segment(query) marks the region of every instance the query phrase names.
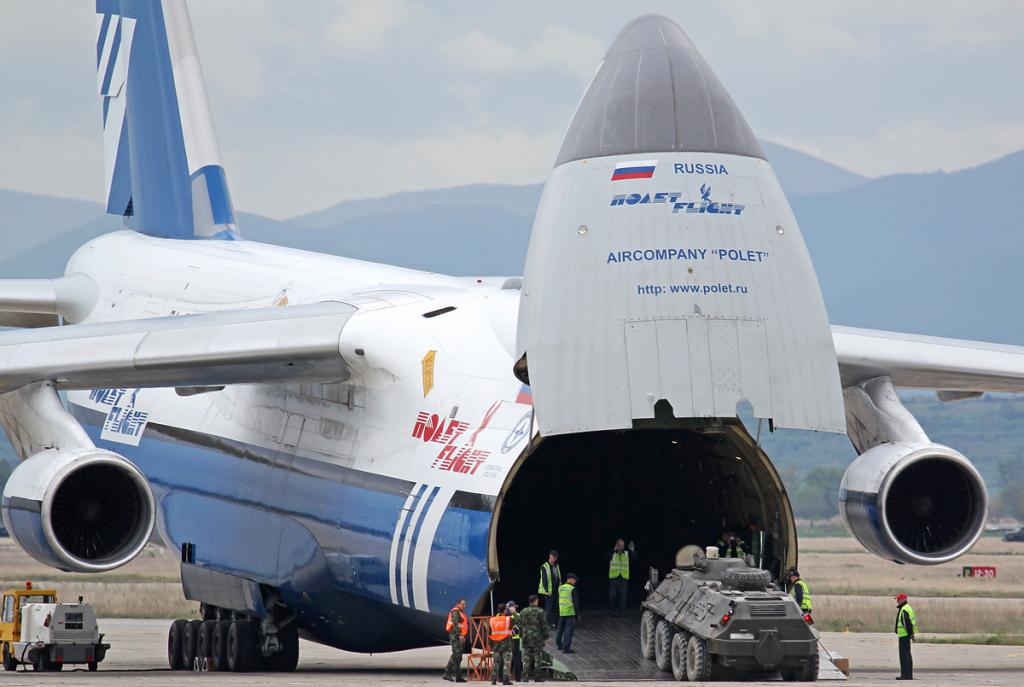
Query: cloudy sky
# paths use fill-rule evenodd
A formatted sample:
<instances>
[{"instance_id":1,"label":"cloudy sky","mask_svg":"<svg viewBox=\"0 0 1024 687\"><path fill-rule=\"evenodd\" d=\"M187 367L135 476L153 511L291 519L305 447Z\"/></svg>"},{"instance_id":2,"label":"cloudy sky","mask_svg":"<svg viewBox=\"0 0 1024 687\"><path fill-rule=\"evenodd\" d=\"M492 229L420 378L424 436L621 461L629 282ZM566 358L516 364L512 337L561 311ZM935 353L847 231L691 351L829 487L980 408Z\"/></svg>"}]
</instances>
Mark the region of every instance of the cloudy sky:
<instances>
[{"instance_id":1,"label":"cloudy sky","mask_svg":"<svg viewBox=\"0 0 1024 687\"><path fill-rule=\"evenodd\" d=\"M475 182L531 183L545 179L573 111L605 49L625 22L642 13L657 12L673 18L689 33L761 138L792 146L867 175L963 168L1024 148L1024 3L987 1L926 3L862 0L853 4L810 1L634 2L496 2L389 0L192 0L192 18L232 192L237 208L281 218L328 206L340 200ZM0 7L0 188L100 201L102 182L99 98L95 95L93 3L88 0L4 0Z\"/></svg>"}]
</instances>

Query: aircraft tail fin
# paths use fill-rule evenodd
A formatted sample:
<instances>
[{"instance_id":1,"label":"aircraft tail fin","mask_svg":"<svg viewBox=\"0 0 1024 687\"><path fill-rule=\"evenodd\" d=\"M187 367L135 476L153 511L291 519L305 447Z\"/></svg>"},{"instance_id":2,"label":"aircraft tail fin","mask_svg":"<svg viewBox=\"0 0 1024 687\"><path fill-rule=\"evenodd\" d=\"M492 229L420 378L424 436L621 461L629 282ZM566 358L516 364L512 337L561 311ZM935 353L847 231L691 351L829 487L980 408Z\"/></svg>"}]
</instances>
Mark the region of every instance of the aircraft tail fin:
<instances>
[{"instance_id":1,"label":"aircraft tail fin","mask_svg":"<svg viewBox=\"0 0 1024 687\"><path fill-rule=\"evenodd\" d=\"M185 0L96 0L97 22L97 83L102 102L107 213L124 216L127 226L150 236L184 239L239 239L230 197Z\"/></svg>"}]
</instances>

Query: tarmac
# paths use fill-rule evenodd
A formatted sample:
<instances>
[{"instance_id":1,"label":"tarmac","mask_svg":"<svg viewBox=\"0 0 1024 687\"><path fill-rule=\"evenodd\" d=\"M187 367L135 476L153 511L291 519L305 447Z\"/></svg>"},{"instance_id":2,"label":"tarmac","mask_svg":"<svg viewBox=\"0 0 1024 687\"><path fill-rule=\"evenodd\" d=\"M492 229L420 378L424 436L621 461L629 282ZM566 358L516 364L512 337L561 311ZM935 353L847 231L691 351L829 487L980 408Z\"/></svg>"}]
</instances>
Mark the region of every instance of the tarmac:
<instances>
[{"instance_id":1,"label":"tarmac","mask_svg":"<svg viewBox=\"0 0 1024 687\"><path fill-rule=\"evenodd\" d=\"M179 684L238 685L371 685L382 687L393 685L442 685L441 670L450 654L447 646L376 655L353 654L302 641L297 672L284 674L258 673L245 674L190 672L173 672L167 669L166 650L168 621L154 620L106 619L101 621L101 628L112 647L97 673L67 669L60 673L0 672L0 684L5 686L46 684L135 686ZM915 675L919 684L942 686L1024 686L1024 646L984 646L917 643L914 647ZM896 640L893 635L874 633L823 633L823 642L829 651L850 658L851 676L846 685L889 684L898 673ZM575 683L581 685L633 685L639 680ZM739 684L747 686L760 683L749 681L740 683L716 682L720 685Z\"/></svg>"}]
</instances>

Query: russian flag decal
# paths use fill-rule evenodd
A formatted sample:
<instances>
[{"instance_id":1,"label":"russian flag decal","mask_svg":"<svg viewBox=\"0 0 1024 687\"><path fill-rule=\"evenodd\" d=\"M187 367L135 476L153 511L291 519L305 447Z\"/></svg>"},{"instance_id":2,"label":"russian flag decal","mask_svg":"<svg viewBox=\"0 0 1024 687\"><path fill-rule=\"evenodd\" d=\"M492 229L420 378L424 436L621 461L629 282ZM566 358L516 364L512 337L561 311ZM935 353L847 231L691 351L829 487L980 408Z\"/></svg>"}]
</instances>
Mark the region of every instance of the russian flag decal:
<instances>
[{"instance_id":1,"label":"russian flag decal","mask_svg":"<svg viewBox=\"0 0 1024 687\"><path fill-rule=\"evenodd\" d=\"M657 160L647 160L645 161L630 161L618 163L615 168L611 177L611 181L630 179L648 179L653 177L657 163Z\"/></svg>"}]
</instances>

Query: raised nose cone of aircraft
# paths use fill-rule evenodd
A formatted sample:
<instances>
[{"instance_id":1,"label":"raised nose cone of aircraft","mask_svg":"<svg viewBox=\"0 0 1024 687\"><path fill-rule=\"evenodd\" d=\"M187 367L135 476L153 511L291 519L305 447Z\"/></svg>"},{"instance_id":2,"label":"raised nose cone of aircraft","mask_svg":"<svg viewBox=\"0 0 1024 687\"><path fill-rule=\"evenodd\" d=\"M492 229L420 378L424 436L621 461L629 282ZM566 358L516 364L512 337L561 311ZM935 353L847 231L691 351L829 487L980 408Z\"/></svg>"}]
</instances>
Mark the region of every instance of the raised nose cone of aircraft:
<instances>
[{"instance_id":1,"label":"raised nose cone of aircraft","mask_svg":"<svg viewBox=\"0 0 1024 687\"><path fill-rule=\"evenodd\" d=\"M557 159L556 166L570 161L603 156L663 152L711 152L765 158L765 154L732 99L686 34L675 22L659 15L645 15L624 27L606 54L573 119Z\"/></svg>"}]
</instances>

